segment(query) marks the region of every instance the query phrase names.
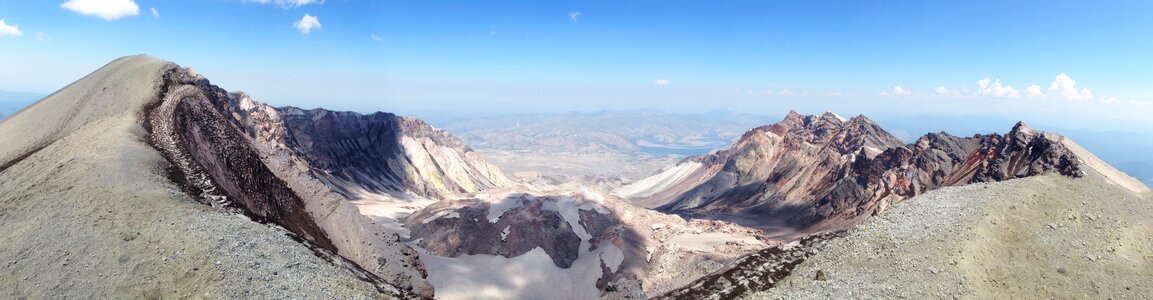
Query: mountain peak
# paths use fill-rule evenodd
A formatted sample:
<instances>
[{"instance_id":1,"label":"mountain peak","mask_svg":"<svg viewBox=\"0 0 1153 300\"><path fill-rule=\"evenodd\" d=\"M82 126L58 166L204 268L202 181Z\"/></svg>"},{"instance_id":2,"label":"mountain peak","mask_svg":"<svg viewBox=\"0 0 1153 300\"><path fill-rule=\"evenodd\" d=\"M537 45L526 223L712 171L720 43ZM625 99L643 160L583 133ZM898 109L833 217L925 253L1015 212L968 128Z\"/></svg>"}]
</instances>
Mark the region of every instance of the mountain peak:
<instances>
[{"instance_id":1,"label":"mountain peak","mask_svg":"<svg viewBox=\"0 0 1153 300\"><path fill-rule=\"evenodd\" d=\"M1018 121L1011 130L1009 134L1009 135L1024 134L1031 134L1035 132L1034 130L1021 121Z\"/></svg>"},{"instance_id":2,"label":"mountain peak","mask_svg":"<svg viewBox=\"0 0 1153 300\"><path fill-rule=\"evenodd\" d=\"M791 121L799 121L803 119L805 117L794 110L790 110L783 120L780 122Z\"/></svg>"},{"instance_id":3,"label":"mountain peak","mask_svg":"<svg viewBox=\"0 0 1153 300\"><path fill-rule=\"evenodd\" d=\"M830 111L826 111L819 116L823 119L830 120L836 120L842 123L849 121L849 119L843 117L837 114Z\"/></svg>"}]
</instances>

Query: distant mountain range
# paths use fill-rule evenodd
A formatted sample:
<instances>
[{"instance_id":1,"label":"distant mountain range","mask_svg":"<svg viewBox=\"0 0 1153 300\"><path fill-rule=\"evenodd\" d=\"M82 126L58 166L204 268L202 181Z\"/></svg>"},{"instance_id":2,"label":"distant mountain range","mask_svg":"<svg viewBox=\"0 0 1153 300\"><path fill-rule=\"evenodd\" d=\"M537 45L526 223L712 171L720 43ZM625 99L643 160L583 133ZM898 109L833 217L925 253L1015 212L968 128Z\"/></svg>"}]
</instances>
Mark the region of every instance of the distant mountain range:
<instances>
[{"instance_id":1,"label":"distant mountain range","mask_svg":"<svg viewBox=\"0 0 1153 300\"><path fill-rule=\"evenodd\" d=\"M748 129L771 122L772 118L766 116L725 111L717 111L695 114L682 114L651 110L616 111L524 114L451 121L437 125L460 136L467 144L478 149L527 150L550 152L637 152L690 155L706 153L710 150L726 146L732 142Z\"/></svg>"}]
</instances>

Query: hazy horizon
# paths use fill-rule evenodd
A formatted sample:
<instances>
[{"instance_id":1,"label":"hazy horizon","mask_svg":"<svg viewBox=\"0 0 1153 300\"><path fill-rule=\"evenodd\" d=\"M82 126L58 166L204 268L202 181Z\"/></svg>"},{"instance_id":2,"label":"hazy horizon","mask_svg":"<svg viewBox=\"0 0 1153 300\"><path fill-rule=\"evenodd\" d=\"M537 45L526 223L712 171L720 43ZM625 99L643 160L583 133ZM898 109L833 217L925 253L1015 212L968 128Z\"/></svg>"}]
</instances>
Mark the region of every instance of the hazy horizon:
<instances>
[{"instance_id":1,"label":"hazy horizon","mask_svg":"<svg viewBox=\"0 0 1153 300\"><path fill-rule=\"evenodd\" d=\"M1131 37L1153 34L1153 22L1138 13L1151 4L1075 3L932 3L886 4L825 1L798 3L727 2L664 3L660 2L450 3L426 2L225 1L180 3L118 0L101 6L35 2L0 3L0 90L49 94L120 56L144 52L195 69L226 89L245 91L267 104L368 112L382 111L419 117L438 125L449 121L530 113L592 112L649 109L675 113L699 113L718 110L779 117L792 110L811 115L829 111L848 116L866 114L906 141L937 130L960 135L1006 131L1017 121L1086 141L1127 132L1148 135L1153 127L1151 97L1142 84L1153 81L1153 41ZM1151 146L1137 139L1120 143L1089 141L1086 146L1118 163L1133 160ZM13 113L20 105L5 101L6 110Z\"/></svg>"},{"instance_id":2,"label":"hazy horizon","mask_svg":"<svg viewBox=\"0 0 1153 300\"><path fill-rule=\"evenodd\" d=\"M688 112L722 109L771 115L790 110L897 117L907 115L980 116L1041 122L1072 128L1111 130L1152 126L1153 100L1143 83L1153 82L1153 38L1153 19L1145 17L1153 2L1055 2L873 3L832 1L778 2L601 2L491 3L283 0L174 2L115 0L101 6L79 1L0 3L0 90L50 93L119 56L145 53L194 68L224 88L246 91L271 104L359 111L386 111L404 114L442 110L485 112L526 112L649 109Z\"/></svg>"}]
</instances>

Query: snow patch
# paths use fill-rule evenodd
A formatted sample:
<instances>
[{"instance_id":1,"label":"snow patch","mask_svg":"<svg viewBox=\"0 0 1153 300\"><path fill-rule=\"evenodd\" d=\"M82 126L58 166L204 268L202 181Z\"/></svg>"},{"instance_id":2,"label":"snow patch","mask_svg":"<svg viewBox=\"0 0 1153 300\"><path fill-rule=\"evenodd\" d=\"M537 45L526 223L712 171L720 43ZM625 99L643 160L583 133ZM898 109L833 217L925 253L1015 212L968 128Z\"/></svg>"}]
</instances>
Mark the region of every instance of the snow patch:
<instances>
[{"instance_id":1,"label":"snow patch","mask_svg":"<svg viewBox=\"0 0 1153 300\"><path fill-rule=\"evenodd\" d=\"M593 238L579 222L580 220L579 210L583 209L590 210L596 210L598 205L594 203L583 201L583 203L578 203L577 199L572 197L558 197L551 199L556 201L542 201L542 209L555 211L559 213L564 220L569 224L575 234L582 239L582 249L587 248L588 240Z\"/></svg>"},{"instance_id":2,"label":"snow patch","mask_svg":"<svg viewBox=\"0 0 1153 300\"><path fill-rule=\"evenodd\" d=\"M624 260L624 253L620 248L613 244L609 242L605 242L600 249L605 249L600 255L601 260L609 267L611 272L617 272L622 264Z\"/></svg>"},{"instance_id":3,"label":"snow patch","mask_svg":"<svg viewBox=\"0 0 1153 300\"><path fill-rule=\"evenodd\" d=\"M385 194L375 194L364 191L356 192L358 198L349 202L356 206L360 213L373 221L379 227L390 233L396 233L403 238L408 238L410 234L409 230L403 226L399 220L404 218L416 211L429 205L436 202L436 200L411 195L406 199L401 199Z\"/></svg>"},{"instance_id":4,"label":"snow patch","mask_svg":"<svg viewBox=\"0 0 1153 300\"><path fill-rule=\"evenodd\" d=\"M511 228L511 225L506 225L506 226L503 230L501 236L501 240L504 241L505 241L507 236L510 232Z\"/></svg>"},{"instance_id":5,"label":"snow patch","mask_svg":"<svg viewBox=\"0 0 1153 300\"><path fill-rule=\"evenodd\" d=\"M627 198L640 197L648 197L665 190L678 183L683 181L696 172L703 168L703 164L696 162L686 162L675 166L665 171L638 181L620 188L615 191L616 195Z\"/></svg>"},{"instance_id":6,"label":"snow patch","mask_svg":"<svg viewBox=\"0 0 1153 300\"><path fill-rule=\"evenodd\" d=\"M427 218L421 221L422 224L426 224L434 220L442 218L461 218L458 212L454 210L442 210Z\"/></svg>"},{"instance_id":7,"label":"snow patch","mask_svg":"<svg viewBox=\"0 0 1153 300\"><path fill-rule=\"evenodd\" d=\"M830 113L836 118L842 122L846 122L850 119L848 119L835 113L829 112Z\"/></svg>"},{"instance_id":8,"label":"snow patch","mask_svg":"<svg viewBox=\"0 0 1153 300\"><path fill-rule=\"evenodd\" d=\"M463 255L456 257L442 257L429 254L426 250L419 250L421 259L428 272L427 280L435 286L437 299L556 299L560 296L567 299L600 299L600 292L595 285L602 273L600 264L590 261L599 257L583 253L569 269L558 268L542 248L538 247L522 255L510 259L497 255Z\"/></svg>"},{"instance_id":9,"label":"snow patch","mask_svg":"<svg viewBox=\"0 0 1153 300\"><path fill-rule=\"evenodd\" d=\"M499 197L495 200L487 199L490 206L488 211L487 218L490 223L496 223L500 216L509 210L519 206L521 198L519 197L511 197L508 195L504 195L503 197Z\"/></svg>"}]
</instances>

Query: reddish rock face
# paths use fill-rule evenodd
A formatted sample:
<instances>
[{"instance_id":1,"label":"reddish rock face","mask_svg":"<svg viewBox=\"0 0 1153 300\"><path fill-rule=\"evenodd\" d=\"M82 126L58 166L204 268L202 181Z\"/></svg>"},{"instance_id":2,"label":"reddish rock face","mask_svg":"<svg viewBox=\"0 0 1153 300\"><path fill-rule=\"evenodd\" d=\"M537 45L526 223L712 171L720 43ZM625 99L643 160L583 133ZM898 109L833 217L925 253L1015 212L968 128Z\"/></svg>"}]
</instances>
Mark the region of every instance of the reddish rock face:
<instances>
[{"instance_id":1,"label":"reddish rock face","mask_svg":"<svg viewBox=\"0 0 1153 300\"><path fill-rule=\"evenodd\" d=\"M791 112L783 121L754 129L747 133L729 149L715 154L689 159L704 164L699 172L649 197L632 199L640 203L659 203L657 210L706 218L736 219L753 226L786 226L794 228L845 228L898 202L935 188L979 182L998 181L1053 172L1068 176L1083 176L1078 160L1059 140L1058 136L1034 131L1019 122L1007 135L991 134L962 138L943 133L929 133L908 146L862 115L845 121L830 112L820 116L804 116Z\"/></svg>"}]
</instances>

